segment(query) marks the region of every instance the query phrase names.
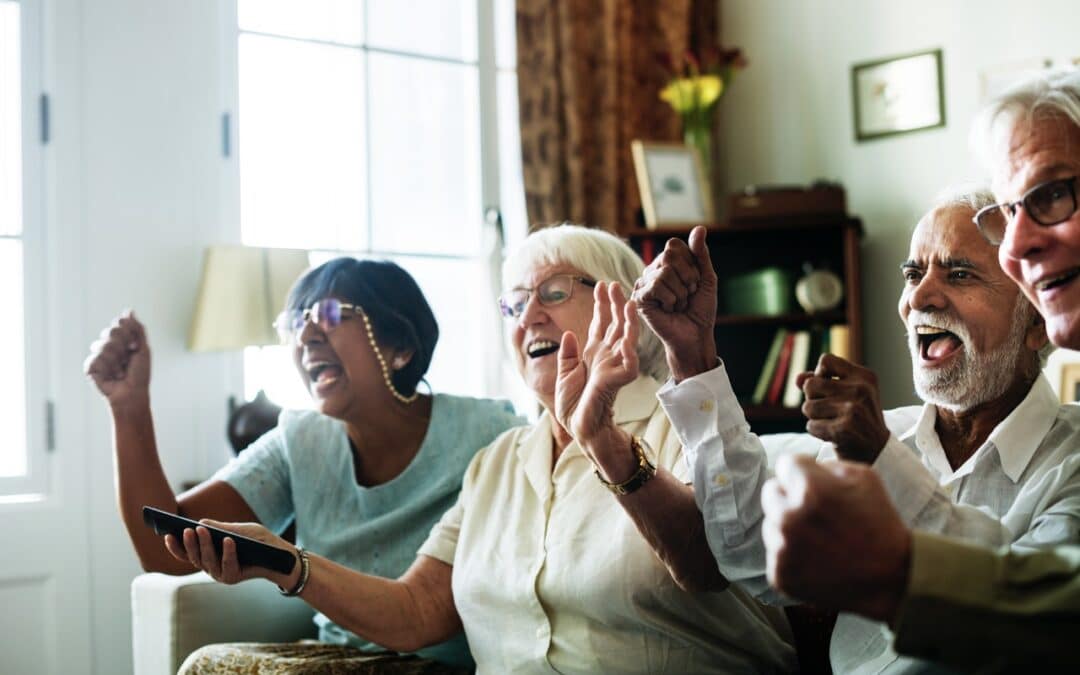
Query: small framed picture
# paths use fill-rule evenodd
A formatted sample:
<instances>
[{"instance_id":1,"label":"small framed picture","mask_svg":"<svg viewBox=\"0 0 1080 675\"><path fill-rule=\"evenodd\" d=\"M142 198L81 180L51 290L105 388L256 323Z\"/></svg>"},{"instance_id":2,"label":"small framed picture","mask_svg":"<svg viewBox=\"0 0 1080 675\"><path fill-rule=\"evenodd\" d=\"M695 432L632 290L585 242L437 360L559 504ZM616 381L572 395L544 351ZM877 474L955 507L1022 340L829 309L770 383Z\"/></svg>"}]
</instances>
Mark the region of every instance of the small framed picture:
<instances>
[{"instance_id":1,"label":"small framed picture","mask_svg":"<svg viewBox=\"0 0 1080 675\"><path fill-rule=\"evenodd\" d=\"M1061 374L1060 399L1062 403L1070 403L1080 401L1080 362L1073 362L1062 365Z\"/></svg>"},{"instance_id":2,"label":"small framed picture","mask_svg":"<svg viewBox=\"0 0 1080 675\"><path fill-rule=\"evenodd\" d=\"M654 143L635 140L631 144L635 170L647 228L688 226L713 223L713 206L707 180L698 154L686 145L673 143Z\"/></svg>"},{"instance_id":3,"label":"small framed picture","mask_svg":"<svg viewBox=\"0 0 1080 675\"><path fill-rule=\"evenodd\" d=\"M856 141L864 141L945 126L945 114L942 61L942 51L939 49L853 65L852 70L852 82Z\"/></svg>"}]
</instances>

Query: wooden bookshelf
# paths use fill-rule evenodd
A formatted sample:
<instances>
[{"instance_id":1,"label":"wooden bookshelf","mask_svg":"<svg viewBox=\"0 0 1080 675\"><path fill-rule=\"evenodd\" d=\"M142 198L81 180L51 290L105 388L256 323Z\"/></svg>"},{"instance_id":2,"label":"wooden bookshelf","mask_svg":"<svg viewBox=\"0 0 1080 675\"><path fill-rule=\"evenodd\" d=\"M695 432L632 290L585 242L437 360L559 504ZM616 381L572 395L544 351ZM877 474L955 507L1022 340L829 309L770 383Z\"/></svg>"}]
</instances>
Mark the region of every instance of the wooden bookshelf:
<instances>
[{"instance_id":1,"label":"wooden bookshelf","mask_svg":"<svg viewBox=\"0 0 1080 675\"><path fill-rule=\"evenodd\" d=\"M743 401L747 418L757 432L804 431L805 420L798 407L788 408L778 405L751 405L752 396L774 336L779 329L827 331L832 325L845 324L848 328L848 349L853 361L862 362L862 298L860 258L861 222L855 218L802 218L798 220L710 226L707 241L720 284L719 306L714 333L719 354L728 369L736 395ZM732 314L725 310L724 284L729 279L770 266L784 269L792 280L790 304L793 311L778 315ZM841 305L834 310L813 314L803 312L794 299L794 281L802 276L805 261L816 267L828 269L841 277L845 291ZM687 238L691 228L673 228L650 230L642 228L624 234L638 253L648 262L662 251L670 237Z\"/></svg>"}]
</instances>

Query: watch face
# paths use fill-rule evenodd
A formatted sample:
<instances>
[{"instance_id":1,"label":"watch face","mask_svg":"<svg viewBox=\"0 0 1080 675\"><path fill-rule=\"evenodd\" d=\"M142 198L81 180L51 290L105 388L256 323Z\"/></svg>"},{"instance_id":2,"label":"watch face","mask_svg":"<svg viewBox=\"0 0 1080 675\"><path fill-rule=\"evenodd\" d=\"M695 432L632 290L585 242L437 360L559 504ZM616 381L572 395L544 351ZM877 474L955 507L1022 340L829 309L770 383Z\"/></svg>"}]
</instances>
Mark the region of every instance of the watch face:
<instances>
[{"instance_id":1,"label":"watch face","mask_svg":"<svg viewBox=\"0 0 1080 675\"><path fill-rule=\"evenodd\" d=\"M816 270L809 273L796 284L796 298L805 311L810 312L827 311L838 306L843 296L843 284L839 277L833 273L826 270Z\"/></svg>"}]
</instances>

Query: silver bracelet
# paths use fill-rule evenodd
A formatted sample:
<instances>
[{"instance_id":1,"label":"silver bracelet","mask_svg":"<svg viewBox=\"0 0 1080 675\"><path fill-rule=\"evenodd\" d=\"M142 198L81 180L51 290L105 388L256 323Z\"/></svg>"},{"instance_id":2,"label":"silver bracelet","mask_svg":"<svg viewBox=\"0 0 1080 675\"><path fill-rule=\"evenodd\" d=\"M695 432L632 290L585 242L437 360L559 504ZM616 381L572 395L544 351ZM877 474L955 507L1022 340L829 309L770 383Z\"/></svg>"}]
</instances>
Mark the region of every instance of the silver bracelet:
<instances>
[{"instance_id":1,"label":"silver bracelet","mask_svg":"<svg viewBox=\"0 0 1080 675\"><path fill-rule=\"evenodd\" d=\"M296 585L292 589L287 591L279 586L279 591L283 596L290 597L299 595L304 589L309 579L310 573L310 565L308 552L301 547L297 547L297 552L300 562L301 567L300 576Z\"/></svg>"}]
</instances>

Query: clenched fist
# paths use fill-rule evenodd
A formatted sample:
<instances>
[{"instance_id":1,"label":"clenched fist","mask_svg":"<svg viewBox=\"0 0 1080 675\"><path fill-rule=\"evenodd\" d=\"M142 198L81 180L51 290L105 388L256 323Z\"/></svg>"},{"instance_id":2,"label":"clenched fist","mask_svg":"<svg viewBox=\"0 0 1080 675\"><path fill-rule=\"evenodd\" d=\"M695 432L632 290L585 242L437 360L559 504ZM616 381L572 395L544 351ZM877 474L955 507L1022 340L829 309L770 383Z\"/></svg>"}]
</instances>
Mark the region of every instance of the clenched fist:
<instances>
[{"instance_id":1,"label":"clenched fist","mask_svg":"<svg viewBox=\"0 0 1080 675\"><path fill-rule=\"evenodd\" d=\"M84 363L84 370L113 408L148 399L150 375L150 350L143 325L134 317L134 312L127 311L101 332L99 339L92 343L89 354Z\"/></svg>"},{"instance_id":2,"label":"clenched fist","mask_svg":"<svg viewBox=\"0 0 1080 675\"><path fill-rule=\"evenodd\" d=\"M801 410L808 419L807 430L811 435L834 444L838 455L843 459L871 464L875 461L889 439L890 433L885 423L880 400L876 375L872 371L831 354L823 354L813 372L800 373L796 381L806 396Z\"/></svg>"}]
</instances>

